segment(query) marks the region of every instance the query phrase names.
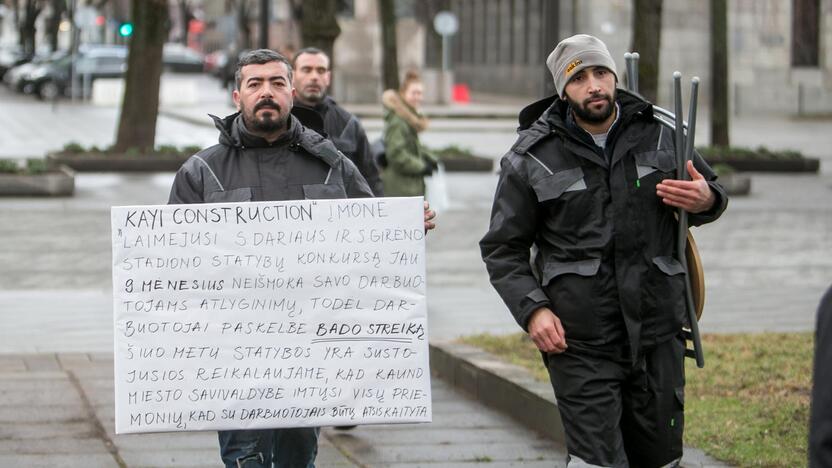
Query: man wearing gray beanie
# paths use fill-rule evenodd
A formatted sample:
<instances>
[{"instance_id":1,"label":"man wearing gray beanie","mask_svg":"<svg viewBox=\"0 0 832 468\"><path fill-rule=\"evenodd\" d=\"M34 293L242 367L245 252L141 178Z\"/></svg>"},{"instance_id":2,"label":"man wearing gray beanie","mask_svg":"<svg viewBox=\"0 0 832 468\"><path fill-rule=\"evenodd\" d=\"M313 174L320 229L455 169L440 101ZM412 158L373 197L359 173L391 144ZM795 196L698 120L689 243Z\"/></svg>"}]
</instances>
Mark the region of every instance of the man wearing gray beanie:
<instances>
[{"instance_id":1,"label":"man wearing gray beanie","mask_svg":"<svg viewBox=\"0 0 832 468\"><path fill-rule=\"evenodd\" d=\"M727 196L709 165L696 153L686 168L692 181L675 180L674 133L666 130L653 118L652 105L636 95L617 88L616 66L603 42L590 35L575 35L560 42L546 60L558 94L530 105L521 112L517 141L503 158L488 231L479 244L492 283L517 321L539 348L551 379L566 434L569 467L676 467L681 459L684 421L684 340L681 334L686 315L683 267L674 257L677 208L687 210L691 227L716 220L726 208Z\"/></svg>"}]
</instances>

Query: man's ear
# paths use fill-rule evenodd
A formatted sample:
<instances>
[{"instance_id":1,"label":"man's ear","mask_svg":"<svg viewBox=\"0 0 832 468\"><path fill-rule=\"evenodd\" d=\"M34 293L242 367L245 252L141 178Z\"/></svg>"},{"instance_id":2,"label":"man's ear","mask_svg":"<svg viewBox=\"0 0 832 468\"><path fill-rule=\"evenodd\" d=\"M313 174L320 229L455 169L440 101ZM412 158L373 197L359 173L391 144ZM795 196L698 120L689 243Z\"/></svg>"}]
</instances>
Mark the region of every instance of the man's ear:
<instances>
[{"instance_id":1,"label":"man's ear","mask_svg":"<svg viewBox=\"0 0 832 468\"><path fill-rule=\"evenodd\" d=\"M238 111L240 110L240 94L238 89L234 89L232 93L232 99Z\"/></svg>"}]
</instances>

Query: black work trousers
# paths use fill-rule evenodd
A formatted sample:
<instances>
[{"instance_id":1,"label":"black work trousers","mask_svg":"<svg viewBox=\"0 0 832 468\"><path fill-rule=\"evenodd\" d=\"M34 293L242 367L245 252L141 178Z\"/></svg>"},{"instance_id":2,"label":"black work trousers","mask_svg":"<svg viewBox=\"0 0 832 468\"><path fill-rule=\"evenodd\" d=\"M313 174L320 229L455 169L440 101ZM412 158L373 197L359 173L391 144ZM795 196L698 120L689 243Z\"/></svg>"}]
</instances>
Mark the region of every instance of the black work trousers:
<instances>
[{"instance_id":1,"label":"black work trousers","mask_svg":"<svg viewBox=\"0 0 832 468\"><path fill-rule=\"evenodd\" d=\"M680 336L643 351L635 364L629 361L623 353L594 353L570 348L563 354L547 354L544 358L556 396L561 417L564 425L569 455L591 465L609 467L658 468L681 458L684 421L684 342Z\"/></svg>"}]
</instances>

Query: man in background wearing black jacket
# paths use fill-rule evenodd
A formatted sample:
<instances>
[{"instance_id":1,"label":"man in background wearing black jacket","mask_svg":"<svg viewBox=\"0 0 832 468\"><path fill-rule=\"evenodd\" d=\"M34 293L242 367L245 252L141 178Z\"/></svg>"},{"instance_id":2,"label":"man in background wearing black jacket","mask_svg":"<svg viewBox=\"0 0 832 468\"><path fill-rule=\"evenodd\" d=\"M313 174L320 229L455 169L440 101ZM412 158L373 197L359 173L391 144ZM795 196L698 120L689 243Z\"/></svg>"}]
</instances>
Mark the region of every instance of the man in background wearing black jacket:
<instances>
[{"instance_id":1,"label":"man in background wearing black jacket","mask_svg":"<svg viewBox=\"0 0 832 468\"><path fill-rule=\"evenodd\" d=\"M378 169L372 157L365 131L356 117L338 105L327 93L331 78L330 59L322 50L310 47L302 49L295 54L293 61L294 74L293 83L295 90L295 103L315 110L323 117L325 136L358 167L359 171L366 180L376 197L384 195Z\"/></svg>"}]
</instances>

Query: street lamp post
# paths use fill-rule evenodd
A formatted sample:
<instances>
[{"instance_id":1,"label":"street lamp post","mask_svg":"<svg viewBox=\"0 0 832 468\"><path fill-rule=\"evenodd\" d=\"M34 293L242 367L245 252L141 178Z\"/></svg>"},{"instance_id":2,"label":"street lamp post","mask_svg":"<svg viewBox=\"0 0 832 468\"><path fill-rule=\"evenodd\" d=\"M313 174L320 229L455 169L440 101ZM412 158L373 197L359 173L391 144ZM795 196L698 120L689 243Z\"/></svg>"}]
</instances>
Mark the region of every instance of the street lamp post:
<instances>
[{"instance_id":1,"label":"street lamp post","mask_svg":"<svg viewBox=\"0 0 832 468\"><path fill-rule=\"evenodd\" d=\"M451 38L458 30L459 25L457 16L453 13L449 11L441 11L436 14L433 23L435 31L442 36L442 54L441 89L441 100L446 103L450 101L450 88L452 84L450 57L451 50L450 43Z\"/></svg>"}]
</instances>

